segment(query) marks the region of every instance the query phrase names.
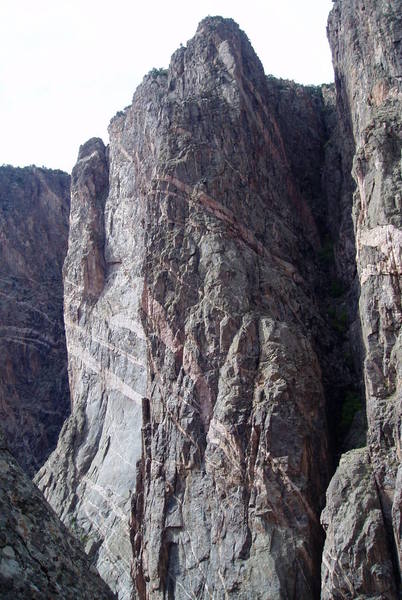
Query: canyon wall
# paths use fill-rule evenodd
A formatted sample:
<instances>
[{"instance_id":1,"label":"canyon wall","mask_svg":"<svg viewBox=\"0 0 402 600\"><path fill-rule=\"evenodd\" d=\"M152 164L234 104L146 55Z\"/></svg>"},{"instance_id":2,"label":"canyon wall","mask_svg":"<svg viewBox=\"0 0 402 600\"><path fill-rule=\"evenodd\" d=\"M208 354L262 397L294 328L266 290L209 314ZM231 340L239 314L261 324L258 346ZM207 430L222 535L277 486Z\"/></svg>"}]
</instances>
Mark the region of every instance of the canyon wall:
<instances>
[{"instance_id":1,"label":"canyon wall","mask_svg":"<svg viewBox=\"0 0 402 600\"><path fill-rule=\"evenodd\" d=\"M326 146L334 132L334 94L330 87L310 88L268 78L246 37L231 20L210 17L201 23L194 38L174 54L168 71L154 69L135 92L132 105L111 120L109 148L95 138L82 147L73 173L69 249L64 268L66 330L73 411L60 436L58 447L35 480L64 522L86 540L86 548L107 583L123 598L130 596L131 536L134 552L133 576L138 597L211 596L290 598L313 598L319 593L320 559L323 537L319 520L332 463L326 420L328 389L338 390L337 401L350 374L343 364L337 332L327 311L328 276L334 260L330 252L322 262L322 241L331 233L329 195L321 174L326 168ZM342 192L340 165L331 190L333 198ZM337 224L331 232L342 247Z\"/></svg>"},{"instance_id":2,"label":"canyon wall","mask_svg":"<svg viewBox=\"0 0 402 600\"><path fill-rule=\"evenodd\" d=\"M94 138L82 146L72 176L69 249L64 267L64 305L72 411L61 432L57 448L35 478L58 515L80 539L105 580L121 599L247 598L289 599L398 597L401 516L400 431L400 220L401 216L400 131L400 12L395 2L336 1L328 24L334 58L336 86L306 87L267 76L246 37L233 21L216 17L202 20L193 39L174 53L168 70L152 69L135 93L131 105L111 119L109 147Z\"/></svg>"},{"instance_id":3,"label":"canyon wall","mask_svg":"<svg viewBox=\"0 0 402 600\"><path fill-rule=\"evenodd\" d=\"M323 584L322 598L367 597L399 598L401 558L401 507L402 499L401 434L402 395L401 388L401 278L402 272L401 229L402 69L402 16L400 3L393 0L386 2L351 0L338 0L329 17L328 34L333 53L339 114L344 130L352 137L355 148L353 174L356 184L353 212L356 241L356 259L360 284L359 310L365 351L364 372L368 428L367 449L351 452L344 456L329 488L323 522L328 531L323 558Z\"/></svg>"},{"instance_id":4,"label":"canyon wall","mask_svg":"<svg viewBox=\"0 0 402 600\"><path fill-rule=\"evenodd\" d=\"M0 170L0 418L9 446L23 467L32 475L42 464L56 445L58 435L70 408L67 372L67 359L63 320L63 290L61 269L67 250L68 227L70 196L70 177L62 172L33 167L21 168L2 166Z\"/></svg>"}]
</instances>

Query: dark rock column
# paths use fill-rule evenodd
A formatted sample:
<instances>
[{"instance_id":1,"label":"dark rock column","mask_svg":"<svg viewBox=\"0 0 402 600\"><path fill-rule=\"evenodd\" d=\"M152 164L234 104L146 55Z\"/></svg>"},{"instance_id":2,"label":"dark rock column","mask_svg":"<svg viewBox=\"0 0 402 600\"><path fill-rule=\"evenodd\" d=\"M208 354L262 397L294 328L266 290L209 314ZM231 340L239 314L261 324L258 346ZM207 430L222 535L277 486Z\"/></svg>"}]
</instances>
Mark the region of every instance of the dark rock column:
<instances>
[{"instance_id":1,"label":"dark rock column","mask_svg":"<svg viewBox=\"0 0 402 600\"><path fill-rule=\"evenodd\" d=\"M402 18L399 1L384 2L352 0L336 1L329 19L328 32L333 53L340 118L351 124L351 132L356 149L353 164L353 174L356 184L353 213L355 229L357 265L361 289L359 307L365 353L364 370L368 426L368 451L366 464L373 474L370 485L375 487L366 493L378 496L376 507L380 507L383 520L383 534L387 542L383 557L384 565L393 560L394 572L388 574L388 597L397 597L395 590L400 584L401 502L400 477L401 419L401 277L402 271L401 248L401 205L402 183L400 166L402 142L401 114L402 104L402 58L401 54ZM332 580L332 575L324 561L325 598L336 597L340 579L353 581L352 572L347 569L342 574L337 573L338 582ZM388 568L384 567L375 586L370 577L363 577L355 592L361 594L381 593ZM370 557L362 555L356 525L351 547L367 570L374 569ZM328 535L324 556L339 553L337 536ZM353 515L354 496L344 499ZM325 523L338 518L336 512L332 517L327 509ZM328 507L333 506L332 490L335 485L329 490ZM370 509L367 514L367 524L374 516ZM362 461L357 454L354 459L356 465Z\"/></svg>"},{"instance_id":2,"label":"dark rock column","mask_svg":"<svg viewBox=\"0 0 402 600\"><path fill-rule=\"evenodd\" d=\"M111 600L115 597L91 565L80 544L66 529L28 476L21 468L8 449L2 431L0 431L0 595L3 600L47 600L51 598L62 598L68 600Z\"/></svg>"}]
</instances>

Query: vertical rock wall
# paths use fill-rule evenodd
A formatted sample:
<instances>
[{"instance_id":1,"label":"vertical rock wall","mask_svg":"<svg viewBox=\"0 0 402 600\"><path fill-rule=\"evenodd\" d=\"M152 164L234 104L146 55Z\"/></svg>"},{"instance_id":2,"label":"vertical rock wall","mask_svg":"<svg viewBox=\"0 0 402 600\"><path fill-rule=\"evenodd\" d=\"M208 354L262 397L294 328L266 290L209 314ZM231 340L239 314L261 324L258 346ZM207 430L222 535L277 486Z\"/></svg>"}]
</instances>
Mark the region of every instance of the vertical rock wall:
<instances>
[{"instance_id":1,"label":"vertical rock wall","mask_svg":"<svg viewBox=\"0 0 402 600\"><path fill-rule=\"evenodd\" d=\"M328 490L322 521L327 534L322 565L322 598L397 597L401 491L397 477L400 424L400 192L400 16L395 2L337 1L331 14L329 32L334 54L339 122L335 120L333 91L329 86L313 89L267 78L247 38L230 19L205 18L191 41L173 55L169 70L152 70L134 94L133 103L111 121L109 148L95 138L83 146L73 173L69 248L64 270L65 315L73 411L60 436L58 446L36 479L55 510L83 542L103 577L122 598L129 599L133 577L135 598L223 598L316 599L319 595L323 533L319 520L339 438L334 434L346 392L355 381L361 354L360 325L354 320L359 292L368 424L367 447L345 454ZM352 219L350 167L354 155L353 172L357 185ZM349 439L346 446L361 445L364 418L357 439ZM354 236L356 240L359 286L356 279ZM328 435L326 414L330 414L332 435Z\"/></svg>"},{"instance_id":2,"label":"vertical rock wall","mask_svg":"<svg viewBox=\"0 0 402 600\"><path fill-rule=\"evenodd\" d=\"M152 183L147 195L146 254L144 269L143 324L148 343L148 384L144 410L143 453L132 514L135 582L139 598L231 597L236 598L315 598L318 594L321 535L318 518L329 465L324 398L320 366L314 348L314 331L327 334L313 295L314 249L319 246L317 227L307 195L302 195L289 163L277 113L261 66L245 37L232 22L219 19L205 19L191 42L173 56L169 71L145 82L163 93L163 100L157 108L155 139L160 140ZM146 123L152 108L144 107L136 94L132 108Z\"/></svg>"},{"instance_id":3,"label":"vertical rock wall","mask_svg":"<svg viewBox=\"0 0 402 600\"><path fill-rule=\"evenodd\" d=\"M133 170L132 160L127 158L131 140L126 141L128 126L120 121L111 131L110 162L109 151L98 138L91 140L81 147L77 164L73 170L69 246L64 268L65 316L72 412L61 433L57 448L35 480L59 515L84 544L103 577L122 599L129 598L131 590L130 567L132 555L129 536L130 495L135 489L136 462L141 454L141 402L146 390L146 345L139 315L142 295L143 230L141 225L143 209L138 199L139 174ZM135 126L130 122L130 135L135 134Z\"/></svg>"},{"instance_id":4,"label":"vertical rock wall","mask_svg":"<svg viewBox=\"0 0 402 600\"><path fill-rule=\"evenodd\" d=\"M400 581L401 547L401 416L402 412L401 371L401 280L402 268L401 245L401 198L402 190L401 167L402 132L402 17L400 3L396 1L337 0L330 16L328 29L333 55L340 118L351 133L355 147L353 174L356 184L353 213L356 239L356 258L361 290L359 308L365 352L364 369L368 426L368 451L348 455L349 471L341 464L328 491L328 501L323 521L328 528L323 565L323 598L368 597L378 593L385 598L397 598ZM354 494L340 496L346 478ZM337 527L342 513L349 515L348 520ZM366 486L361 486L362 471L367 474ZM356 507L361 504L365 515L363 520ZM368 532L362 545L361 528Z\"/></svg>"},{"instance_id":5,"label":"vertical rock wall","mask_svg":"<svg viewBox=\"0 0 402 600\"><path fill-rule=\"evenodd\" d=\"M57 437L70 408L67 374L67 360L63 320L63 291L61 270L67 249L69 206L69 176L62 172L33 167L21 168L2 166L0 170L0 419L9 445L22 466L32 475L43 463L57 443Z\"/></svg>"},{"instance_id":6,"label":"vertical rock wall","mask_svg":"<svg viewBox=\"0 0 402 600\"><path fill-rule=\"evenodd\" d=\"M73 413L63 429L56 451L38 475L37 482L62 519L81 537L103 576L122 599L130 594L129 504L133 491L131 534L135 558L133 573L138 596L181 598L185 593L256 598L267 585L270 598L292 597L296 588L300 598L317 597L322 531L318 520L330 469L322 375L316 351L324 339L330 346L331 334L315 298L317 252L320 247L316 210L323 191L318 170L324 165L324 145L327 134L321 90L273 89L248 41L233 22L218 18L205 20L188 46L175 52L168 72L154 70L134 94L133 104L111 121L109 149L96 139L83 146L73 173L69 248L64 270L66 326ZM282 91L298 109L300 122L312 136L303 164L289 159L305 145L305 133L290 131L277 103ZM304 177L306 163L315 165L318 172Z\"/></svg>"}]
</instances>

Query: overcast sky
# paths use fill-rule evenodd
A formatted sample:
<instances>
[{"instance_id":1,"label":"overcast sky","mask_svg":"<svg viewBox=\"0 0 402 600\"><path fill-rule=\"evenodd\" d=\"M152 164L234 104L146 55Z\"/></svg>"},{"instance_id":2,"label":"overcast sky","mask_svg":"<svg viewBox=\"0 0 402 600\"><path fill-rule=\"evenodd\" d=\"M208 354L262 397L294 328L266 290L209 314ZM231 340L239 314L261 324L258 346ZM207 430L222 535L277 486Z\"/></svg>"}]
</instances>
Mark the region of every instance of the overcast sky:
<instances>
[{"instance_id":1,"label":"overcast sky","mask_svg":"<svg viewBox=\"0 0 402 600\"><path fill-rule=\"evenodd\" d=\"M141 0L0 0L0 163L19 165L35 164L70 171L76 159L79 145L95 135L107 140L107 126L112 116L131 102L133 92L145 74L153 67L167 67L172 53L194 35L198 22L205 16L218 14L233 18L247 34L262 62L266 73L300 82L317 84L333 80L330 54L326 38L326 22L333 0Z\"/></svg>"}]
</instances>

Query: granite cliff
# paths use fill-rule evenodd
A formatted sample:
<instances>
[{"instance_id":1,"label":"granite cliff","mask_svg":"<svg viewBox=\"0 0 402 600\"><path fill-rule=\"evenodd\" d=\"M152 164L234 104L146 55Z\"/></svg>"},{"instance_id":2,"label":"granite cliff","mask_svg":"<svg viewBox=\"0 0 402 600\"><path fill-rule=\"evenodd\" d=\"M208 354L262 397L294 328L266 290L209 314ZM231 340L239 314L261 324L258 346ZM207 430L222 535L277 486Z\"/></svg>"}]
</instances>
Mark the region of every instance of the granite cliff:
<instances>
[{"instance_id":1,"label":"granite cliff","mask_svg":"<svg viewBox=\"0 0 402 600\"><path fill-rule=\"evenodd\" d=\"M57 446L35 480L63 522L83 541L90 558L119 599L246 598L276 599L398 598L400 581L401 497L400 449L401 413L400 370L401 69L401 12L396 1L336 0L329 21L329 37L334 57L335 86L306 87L267 77L246 36L233 21L216 17L202 20L193 39L174 54L168 70L151 70L135 93L131 105L111 119L109 147L94 138L82 146L72 175L69 245L64 267L64 307L72 412L62 429Z\"/></svg>"},{"instance_id":2,"label":"granite cliff","mask_svg":"<svg viewBox=\"0 0 402 600\"><path fill-rule=\"evenodd\" d=\"M61 269L67 250L70 197L70 178L66 173L33 167L21 168L2 166L0 171L0 419L10 448L27 471L33 475L44 462L56 445L59 432L70 410L67 370L67 360L63 320L63 289Z\"/></svg>"}]
</instances>

